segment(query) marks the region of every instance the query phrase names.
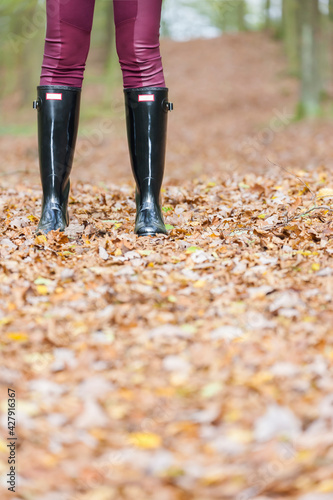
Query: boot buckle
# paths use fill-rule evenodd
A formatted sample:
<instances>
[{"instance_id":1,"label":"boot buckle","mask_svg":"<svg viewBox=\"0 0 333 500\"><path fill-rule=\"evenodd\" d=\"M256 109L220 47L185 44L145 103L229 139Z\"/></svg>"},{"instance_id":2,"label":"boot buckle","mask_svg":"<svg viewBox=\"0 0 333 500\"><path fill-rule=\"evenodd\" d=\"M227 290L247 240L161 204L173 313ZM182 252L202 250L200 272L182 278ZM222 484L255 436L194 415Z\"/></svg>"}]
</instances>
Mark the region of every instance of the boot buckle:
<instances>
[{"instance_id":1,"label":"boot buckle","mask_svg":"<svg viewBox=\"0 0 333 500\"><path fill-rule=\"evenodd\" d=\"M33 109L39 109L41 105L41 101L39 97L38 99L33 101Z\"/></svg>"},{"instance_id":2,"label":"boot buckle","mask_svg":"<svg viewBox=\"0 0 333 500\"><path fill-rule=\"evenodd\" d=\"M171 102L169 102L165 100L163 102L163 109L166 111L172 111L173 109L173 103Z\"/></svg>"}]
</instances>

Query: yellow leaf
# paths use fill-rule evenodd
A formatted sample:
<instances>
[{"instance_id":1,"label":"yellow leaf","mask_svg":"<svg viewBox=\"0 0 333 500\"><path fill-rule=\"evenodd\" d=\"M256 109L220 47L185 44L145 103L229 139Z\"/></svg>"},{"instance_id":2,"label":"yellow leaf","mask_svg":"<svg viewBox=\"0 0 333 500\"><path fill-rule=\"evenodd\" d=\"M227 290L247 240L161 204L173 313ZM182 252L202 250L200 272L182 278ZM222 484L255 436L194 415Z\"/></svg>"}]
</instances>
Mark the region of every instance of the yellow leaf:
<instances>
[{"instance_id":1,"label":"yellow leaf","mask_svg":"<svg viewBox=\"0 0 333 500\"><path fill-rule=\"evenodd\" d=\"M257 218L264 219L265 219L266 215L267 214L261 214L257 216L259 217Z\"/></svg>"},{"instance_id":2,"label":"yellow leaf","mask_svg":"<svg viewBox=\"0 0 333 500\"><path fill-rule=\"evenodd\" d=\"M120 223L117 223L113 226L117 229L123 224L119 222Z\"/></svg>"},{"instance_id":3,"label":"yellow leaf","mask_svg":"<svg viewBox=\"0 0 333 500\"><path fill-rule=\"evenodd\" d=\"M311 463L309 462L313 460L313 452L309 450L305 449L304 450L300 450L296 455L296 459L297 463Z\"/></svg>"},{"instance_id":4,"label":"yellow leaf","mask_svg":"<svg viewBox=\"0 0 333 500\"><path fill-rule=\"evenodd\" d=\"M12 318L8 317L3 317L5 318L0 319L0 326L6 325L12 322Z\"/></svg>"},{"instance_id":5,"label":"yellow leaf","mask_svg":"<svg viewBox=\"0 0 333 500\"><path fill-rule=\"evenodd\" d=\"M193 287L198 288L204 287L206 283L206 281L202 280L196 280L198 281L194 282Z\"/></svg>"},{"instance_id":6,"label":"yellow leaf","mask_svg":"<svg viewBox=\"0 0 333 500\"><path fill-rule=\"evenodd\" d=\"M11 333L7 333L7 337L12 340L15 341L19 342L23 342L28 340L28 336L26 333L22 332L9 332Z\"/></svg>"},{"instance_id":7,"label":"yellow leaf","mask_svg":"<svg viewBox=\"0 0 333 500\"><path fill-rule=\"evenodd\" d=\"M317 194L317 199L327 197L332 197L333 199L333 189L327 188L321 188Z\"/></svg>"},{"instance_id":8,"label":"yellow leaf","mask_svg":"<svg viewBox=\"0 0 333 500\"><path fill-rule=\"evenodd\" d=\"M203 387L201 390L201 396L205 398L209 398L213 396L215 396L222 391L223 387L222 383L220 382L211 382Z\"/></svg>"},{"instance_id":9,"label":"yellow leaf","mask_svg":"<svg viewBox=\"0 0 333 500\"><path fill-rule=\"evenodd\" d=\"M174 303L177 301L176 297L174 295L170 295L169 297L168 295L168 301Z\"/></svg>"},{"instance_id":10,"label":"yellow leaf","mask_svg":"<svg viewBox=\"0 0 333 500\"><path fill-rule=\"evenodd\" d=\"M162 443L162 440L160 436L156 434L147 432L148 433L140 432L135 432L137 433L132 433L129 435L129 439L130 443L131 444L136 447L146 449L154 449L160 447Z\"/></svg>"},{"instance_id":11,"label":"yellow leaf","mask_svg":"<svg viewBox=\"0 0 333 500\"><path fill-rule=\"evenodd\" d=\"M318 492L325 493L333 493L333 479L328 479L326 480L325 480L319 485Z\"/></svg>"},{"instance_id":12,"label":"yellow leaf","mask_svg":"<svg viewBox=\"0 0 333 500\"><path fill-rule=\"evenodd\" d=\"M35 244L39 244L39 245L47 242L47 239L45 235L39 235L37 236L36 236L35 240Z\"/></svg>"},{"instance_id":13,"label":"yellow leaf","mask_svg":"<svg viewBox=\"0 0 333 500\"><path fill-rule=\"evenodd\" d=\"M175 388L170 386L166 386L164 387L159 387L155 389L155 394L158 396L166 397L170 397L174 396L175 392ZM333 350L332 352L332 358L333 356Z\"/></svg>"},{"instance_id":14,"label":"yellow leaf","mask_svg":"<svg viewBox=\"0 0 333 500\"><path fill-rule=\"evenodd\" d=\"M167 469L163 472L163 476L170 478L176 478L184 475L184 470L179 467L178 469L175 465L175 467L171 467Z\"/></svg>"},{"instance_id":15,"label":"yellow leaf","mask_svg":"<svg viewBox=\"0 0 333 500\"><path fill-rule=\"evenodd\" d=\"M138 253L142 256L149 256L152 252L152 250L139 250Z\"/></svg>"},{"instance_id":16,"label":"yellow leaf","mask_svg":"<svg viewBox=\"0 0 333 500\"><path fill-rule=\"evenodd\" d=\"M37 222L38 220L38 218L33 215L29 215L27 218L31 221L33 222Z\"/></svg>"},{"instance_id":17,"label":"yellow leaf","mask_svg":"<svg viewBox=\"0 0 333 500\"><path fill-rule=\"evenodd\" d=\"M116 256L121 256L122 254L122 252L120 248L117 248L114 254Z\"/></svg>"},{"instance_id":18,"label":"yellow leaf","mask_svg":"<svg viewBox=\"0 0 333 500\"><path fill-rule=\"evenodd\" d=\"M273 379L273 375L270 372L266 371L260 371L251 377L250 380L251 385L255 386L259 386L264 383L271 381Z\"/></svg>"},{"instance_id":19,"label":"yellow leaf","mask_svg":"<svg viewBox=\"0 0 333 500\"><path fill-rule=\"evenodd\" d=\"M318 263L313 263L311 267L314 272L319 271L320 269L320 264Z\"/></svg>"},{"instance_id":20,"label":"yellow leaf","mask_svg":"<svg viewBox=\"0 0 333 500\"><path fill-rule=\"evenodd\" d=\"M201 248L199 247L194 246L190 246L190 247L186 249L185 253L188 254L194 253L195 252L201 250Z\"/></svg>"},{"instance_id":21,"label":"yellow leaf","mask_svg":"<svg viewBox=\"0 0 333 500\"><path fill-rule=\"evenodd\" d=\"M43 285L37 285L37 287L36 287L38 295L46 295L48 294L48 290L47 286Z\"/></svg>"},{"instance_id":22,"label":"yellow leaf","mask_svg":"<svg viewBox=\"0 0 333 500\"><path fill-rule=\"evenodd\" d=\"M205 486L212 486L217 484L221 482L221 474L218 472L214 473L214 471L209 473L208 474L200 479L200 483L204 485Z\"/></svg>"},{"instance_id":23,"label":"yellow leaf","mask_svg":"<svg viewBox=\"0 0 333 500\"><path fill-rule=\"evenodd\" d=\"M304 256L308 256L312 255L312 252L310 251L306 251L298 250L300 251L296 251L296 253Z\"/></svg>"},{"instance_id":24,"label":"yellow leaf","mask_svg":"<svg viewBox=\"0 0 333 500\"><path fill-rule=\"evenodd\" d=\"M232 409L234 410L231 410L224 415L224 421L227 422L235 422L240 420L242 416L241 412L237 409Z\"/></svg>"},{"instance_id":25,"label":"yellow leaf","mask_svg":"<svg viewBox=\"0 0 333 500\"><path fill-rule=\"evenodd\" d=\"M303 318L303 322L308 322L312 323L316 321L316 318L313 316L306 316Z\"/></svg>"}]
</instances>

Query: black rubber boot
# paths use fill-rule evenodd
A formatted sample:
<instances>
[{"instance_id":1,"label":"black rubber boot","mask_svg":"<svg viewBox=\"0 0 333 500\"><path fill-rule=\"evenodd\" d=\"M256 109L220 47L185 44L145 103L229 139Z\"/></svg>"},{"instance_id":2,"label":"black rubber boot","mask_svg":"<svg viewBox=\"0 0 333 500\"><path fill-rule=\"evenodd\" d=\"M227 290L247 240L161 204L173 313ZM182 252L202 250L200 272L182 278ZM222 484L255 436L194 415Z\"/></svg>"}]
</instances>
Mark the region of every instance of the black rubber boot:
<instances>
[{"instance_id":1,"label":"black rubber boot","mask_svg":"<svg viewBox=\"0 0 333 500\"><path fill-rule=\"evenodd\" d=\"M136 184L136 208L135 233L140 236L154 235L158 233L167 234L162 214L160 193L164 172L167 125L167 112L173 109L172 103L168 102L168 89L159 87L144 87L133 89L124 89L125 99L127 131L130 156L132 169Z\"/></svg>"},{"instance_id":2,"label":"black rubber boot","mask_svg":"<svg viewBox=\"0 0 333 500\"><path fill-rule=\"evenodd\" d=\"M69 175L71 171L78 129L81 89L67 86L38 86L37 91L37 99L32 106L38 110L38 141L40 172L43 193L41 217L36 232L41 233L47 233L52 230L58 230L63 231L69 225L68 207L68 200L70 185Z\"/></svg>"}]
</instances>

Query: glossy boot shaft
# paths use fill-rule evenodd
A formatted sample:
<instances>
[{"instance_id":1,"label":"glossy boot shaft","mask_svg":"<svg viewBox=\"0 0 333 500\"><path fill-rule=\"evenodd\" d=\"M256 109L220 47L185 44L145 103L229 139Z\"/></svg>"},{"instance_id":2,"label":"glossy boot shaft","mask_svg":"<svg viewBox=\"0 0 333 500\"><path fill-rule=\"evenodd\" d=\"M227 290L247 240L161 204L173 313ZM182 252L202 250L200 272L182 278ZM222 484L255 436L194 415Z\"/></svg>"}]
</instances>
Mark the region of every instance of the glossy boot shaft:
<instances>
[{"instance_id":1,"label":"glossy boot shaft","mask_svg":"<svg viewBox=\"0 0 333 500\"><path fill-rule=\"evenodd\" d=\"M40 173L43 193L41 218L36 231L46 233L52 230L58 230L62 231L69 225L68 206L68 200L70 185L69 178L72 166L79 122L79 116L81 89L67 86L38 86L37 91L38 96L34 104L38 114L38 142Z\"/></svg>"},{"instance_id":2,"label":"glossy boot shaft","mask_svg":"<svg viewBox=\"0 0 333 500\"><path fill-rule=\"evenodd\" d=\"M126 118L128 141L132 171L136 182L136 206L137 210L135 224L135 233L140 236L161 234L167 234L162 213L160 192L164 173L167 127L167 115L169 110L173 109L173 104L168 102L168 89L163 87L145 87L133 89L124 89L126 113Z\"/></svg>"}]
</instances>

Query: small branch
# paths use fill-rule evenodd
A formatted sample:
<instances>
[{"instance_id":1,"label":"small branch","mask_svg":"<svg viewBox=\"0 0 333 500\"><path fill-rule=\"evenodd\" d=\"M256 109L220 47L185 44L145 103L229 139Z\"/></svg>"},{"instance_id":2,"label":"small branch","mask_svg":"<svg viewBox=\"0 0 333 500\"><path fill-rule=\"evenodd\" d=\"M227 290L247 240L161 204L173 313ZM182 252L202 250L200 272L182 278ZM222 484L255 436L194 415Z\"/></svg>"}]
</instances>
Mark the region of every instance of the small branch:
<instances>
[{"instance_id":1,"label":"small branch","mask_svg":"<svg viewBox=\"0 0 333 500\"><path fill-rule=\"evenodd\" d=\"M251 227L237 228L229 232L229 237L231 233L236 232L242 233L243 232L252 231L255 229L262 231L270 231L284 227L285 227L293 221L297 219L303 218L309 214L314 211L321 210L325 210L332 213L333 211L330 207L323 205L325 206L316 206L309 209L307 211L289 218L287 216L285 222L279 222L275 224L258 228L257 226ZM221 223L215 228L219 230ZM204 230L204 232L206 231L208 230Z\"/></svg>"},{"instance_id":2,"label":"small branch","mask_svg":"<svg viewBox=\"0 0 333 500\"><path fill-rule=\"evenodd\" d=\"M271 161L270 159L266 157L266 160L273 165L283 170L288 173L288 174L297 178L306 188L306 189L311 193L313 202L317 207L316 200L316 196L315 194L303 180L303 179L298 176L284 167Z\"/></svg>"}]
</instances>

